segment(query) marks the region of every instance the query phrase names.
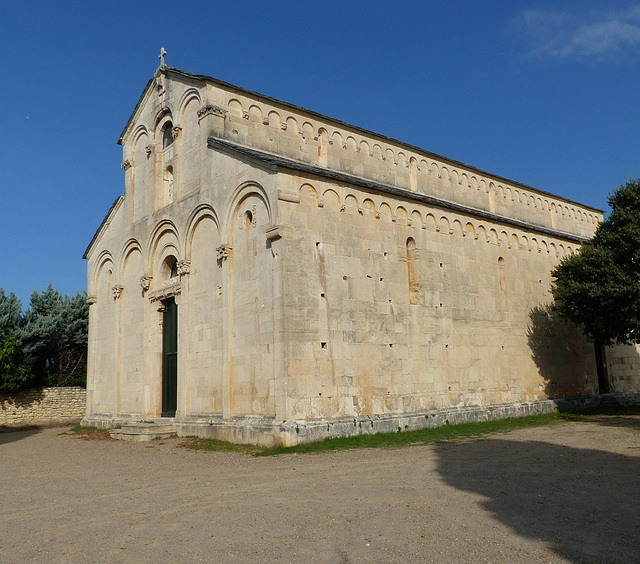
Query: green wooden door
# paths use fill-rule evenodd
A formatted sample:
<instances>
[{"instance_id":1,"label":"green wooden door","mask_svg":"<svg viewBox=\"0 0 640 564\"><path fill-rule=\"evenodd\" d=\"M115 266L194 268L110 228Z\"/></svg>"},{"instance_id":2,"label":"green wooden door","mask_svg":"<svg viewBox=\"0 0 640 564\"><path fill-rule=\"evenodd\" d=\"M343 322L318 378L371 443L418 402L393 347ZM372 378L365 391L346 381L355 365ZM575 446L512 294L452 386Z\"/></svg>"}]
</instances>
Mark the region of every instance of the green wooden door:
<instances>
[{"instance_id":1,"label":"green wooden door","mask_svg":"<svg viewBox=\"0 0 640 564\"><path fill-rule=\"evenodd\" d=\"M163 313L163 351L162 374L162 417L174 417L177 409L177 356L178 352L177 307L175 300L172 298L165 302L165 309Z\"/></svg>"}]
</instances>

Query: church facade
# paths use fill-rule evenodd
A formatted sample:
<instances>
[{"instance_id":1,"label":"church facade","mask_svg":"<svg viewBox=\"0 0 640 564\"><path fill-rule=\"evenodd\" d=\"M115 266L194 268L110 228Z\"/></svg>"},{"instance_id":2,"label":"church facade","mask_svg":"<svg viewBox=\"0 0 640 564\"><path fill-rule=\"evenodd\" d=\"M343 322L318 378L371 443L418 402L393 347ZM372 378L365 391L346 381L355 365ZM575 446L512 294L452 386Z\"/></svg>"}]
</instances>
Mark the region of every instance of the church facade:
<instances>
[{"instance_id":1,"label":"church facade","mask_svg":"<svg viewBox=\"0 0 640 564\"><path fill-rule=\"evenodd\" d=\"M531 413L553 408L549 399L592 396L604 388L622 392L638 389L637 352L630 348L611 349L601 371L597 370L593 344L554 318L550 308L550 269L591 237L602 218L602 212L327 117L211 78L162 65L147 85L118 142L123 146L124 194L114 204L87 249L90 316L86 423L102 426L165 417L178 432L267 445L288 444L348 434L409 429L463 420Z\"/></svg>"}]
</instances>

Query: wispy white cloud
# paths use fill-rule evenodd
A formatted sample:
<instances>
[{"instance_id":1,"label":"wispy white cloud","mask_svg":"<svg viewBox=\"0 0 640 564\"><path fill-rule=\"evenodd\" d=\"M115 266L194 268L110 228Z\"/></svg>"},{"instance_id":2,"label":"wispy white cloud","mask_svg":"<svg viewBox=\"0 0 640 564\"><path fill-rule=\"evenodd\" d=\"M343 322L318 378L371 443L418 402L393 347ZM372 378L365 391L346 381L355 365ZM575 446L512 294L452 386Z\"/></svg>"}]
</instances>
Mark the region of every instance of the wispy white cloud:
<instances>
[{"instance_id":1,"label":"wispy white cloud","mask_svg":"<svg viewBox=\"0 0 640 564\"><path fill-rule=\"evenodd\" d=\"M587 14L545 10L528 9L521 12L518 19L520 29L530 44L529 54L534 57L548 59L607 59L631 52L640 54L640 3L625 10L593 12Z\"/></svg>"}]
</instances>

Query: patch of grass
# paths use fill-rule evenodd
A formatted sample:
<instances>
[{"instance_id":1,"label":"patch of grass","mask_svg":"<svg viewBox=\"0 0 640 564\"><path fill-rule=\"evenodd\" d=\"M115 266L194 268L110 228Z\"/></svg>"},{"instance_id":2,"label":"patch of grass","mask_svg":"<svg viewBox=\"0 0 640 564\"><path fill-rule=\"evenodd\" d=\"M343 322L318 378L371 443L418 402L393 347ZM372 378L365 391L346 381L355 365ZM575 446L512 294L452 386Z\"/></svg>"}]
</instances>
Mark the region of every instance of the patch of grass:
<instances>
[{"instance_id":1,"label":"patch of grass","mask_svg":"<svg viewBox=\"0 0 640 564\"><path fill-rule=\"evenodd\" d=\"M545 425L559 418L559 413L552 413L516 418L512 418L481 422L476 422L453 425L448 424L440 427L422 429L411 431L399 431L391 433L382 433L340 438L331 438L320 442L308 443L287 447L275 447L261 450L252 454L256 456L270 456L283 454L304 453L314 453L361 448L398 448L415 445L424 445L446 441L458 441L486 436L492 434L506 432L525 427Z\"/></svg>"},{"instance_id":2,"label":"patch of grass","mask_svg":"<svg viewBox=\"0 0 640 564\"><path fill-rule=\"evenodd\" d=\"M193 436L185 437L185 441L180 446L184 448L188 448L194 450L202 450L220 452L237 452L247 454L256 454L262 451L264 448L253 445L236 444L209 438L201 438Z\"/></svg>"}]
</instances>

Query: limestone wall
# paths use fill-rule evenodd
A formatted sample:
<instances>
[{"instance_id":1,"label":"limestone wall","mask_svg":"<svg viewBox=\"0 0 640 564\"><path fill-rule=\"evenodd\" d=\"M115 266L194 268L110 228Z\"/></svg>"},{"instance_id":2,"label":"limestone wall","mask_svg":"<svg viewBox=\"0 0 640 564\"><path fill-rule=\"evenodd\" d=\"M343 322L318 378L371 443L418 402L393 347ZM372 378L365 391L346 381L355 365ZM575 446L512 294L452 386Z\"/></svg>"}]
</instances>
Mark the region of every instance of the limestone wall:
<instances>
[{"instance_id":1,"label":"limestone wall","mask_svg":"<svg viewBox=\"0 0 640 564\"><path fill-rule=\"evenodd\" d=\"M299 202L281 201L281 218L285 226L284 286L294 290L285 297L285 325L287 348L288 417L310 419L417 412L422 410L519 402L596 393L597 389L593 345L554 317L550 309L550 271L566 253L574 252L575 244L564 239L514 228L432 206L412 204L389 195L368 193L348 185L339 186L319 179L293 177L279 184L299 187Z\"/></svg>"},{"instance_id":2,"label":"limestone wall","mask_svg":"<svg viewBox=\"0 0 640 564\"><path fill-rule=\"evenodd\" d=\"M25 390L9 393L0 391L0 425L54 424L78 421L86 414L86 390L80 387L55 387L38 390Z\"/></svg>"},{"instance_id":3,"label":"limestone wall","mask_svg":"<svg viewBox=\"0 0 640 564\"><path fill-rule=\"evenodd\" d=\"M607 349L606 356L609 376L612 387L612 391L619 392L628 392L640 390L640 346L636 345L619 345Z\"/></svg>"}]
</instances>

